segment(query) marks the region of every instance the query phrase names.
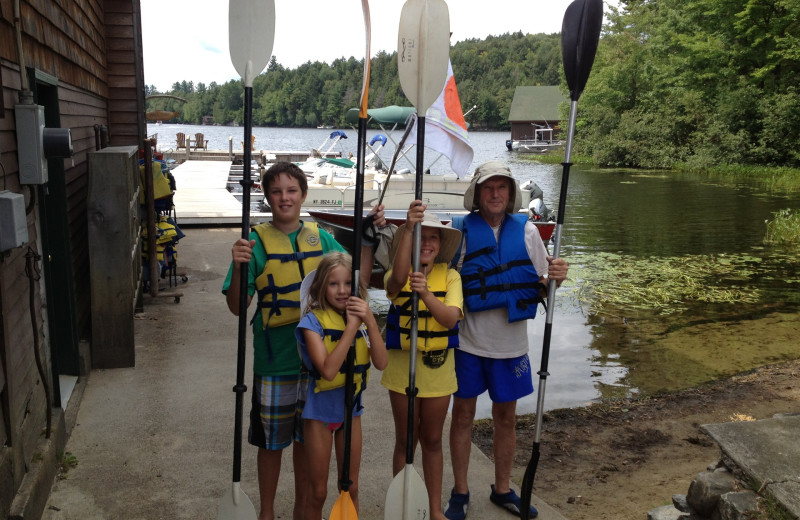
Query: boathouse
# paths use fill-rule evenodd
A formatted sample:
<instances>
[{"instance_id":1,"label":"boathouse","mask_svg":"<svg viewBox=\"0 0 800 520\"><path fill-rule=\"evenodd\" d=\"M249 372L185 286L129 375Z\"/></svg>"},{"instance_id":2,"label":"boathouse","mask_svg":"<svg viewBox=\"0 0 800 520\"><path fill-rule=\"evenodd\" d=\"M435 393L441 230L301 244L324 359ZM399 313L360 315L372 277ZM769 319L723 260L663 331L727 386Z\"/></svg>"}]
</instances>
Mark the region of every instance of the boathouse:
<instances>
[{"instance_id":1,"label":"boathouse","mask_svg":"<svg viewBox=\"0 0 800 520\"><path fill-rule=\"evenodd\" d=\"M535 140L535 130L542 128L554 128L553 137L557 139L560 129L560 117L559 108L560 104L568 102L568 98L560 90L559 86L517 86L515 91L509 113L508 120L511 126L511 140Z\"/></svg>"},{"instance_id":2,"label":"boathouse","mask_svg":"<svg viewBox=\"0 0 800 520\"><path fill-rule=\"evenodd\" d=\"M138 149L146 136L140 7L139 0L71 0L63 3L46 0L3 0L0 4L0 145L0 392L0 518L40 518L75 418L85 377L91 369L115 364L101 352L107 345L92 343L92 279L97 277L90 260L91 223L104 216L91 213L92 164L98 150L109 151L108 157L127 156L136 180ZM138 244L138 204L128 205L129 220ZM129 287L136 284L135 264L142 264L136 255ZM121 173L113 168L103 168L109 179ZM106 220L106 228L119 234L118 230Z\"/></svg>"}]
</instances>

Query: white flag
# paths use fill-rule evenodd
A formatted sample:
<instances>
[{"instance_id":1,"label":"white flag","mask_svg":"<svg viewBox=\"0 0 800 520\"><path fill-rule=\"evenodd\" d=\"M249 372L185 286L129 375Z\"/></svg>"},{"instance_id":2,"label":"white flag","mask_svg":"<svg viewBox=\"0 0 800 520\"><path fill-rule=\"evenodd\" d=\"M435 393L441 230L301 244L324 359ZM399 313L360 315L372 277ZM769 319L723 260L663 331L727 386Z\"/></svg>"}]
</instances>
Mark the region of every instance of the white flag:
<instances>
[{"instance_id":1,"label":"white flag","mask_svg":"<svg viewBox=\"0 0 800 520\"><path fill-rule=\"evenodd\" d=\"M469 141L466 122L464 118L451 64L448 62L448 77L442 92L426 113L425 146L441 153L449 158L452 169L460 179L466 175L472 162L474 153ZM413 143L416 137L416 124L407 138Z\"/></svg>"}]
</instances>

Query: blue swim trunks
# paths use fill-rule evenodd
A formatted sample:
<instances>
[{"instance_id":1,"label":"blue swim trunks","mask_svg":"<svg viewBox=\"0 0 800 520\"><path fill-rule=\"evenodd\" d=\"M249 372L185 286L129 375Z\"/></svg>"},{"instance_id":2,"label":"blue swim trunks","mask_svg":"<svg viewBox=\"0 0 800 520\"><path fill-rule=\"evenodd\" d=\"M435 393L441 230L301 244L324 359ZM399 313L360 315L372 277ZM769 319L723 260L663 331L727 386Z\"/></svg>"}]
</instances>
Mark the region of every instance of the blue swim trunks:
<instances>
[{"instance_id":1,"label":"blue swim trunks","mask_svg":"<svg viewBox=\"0 0 800 520\"><path fill-rule=\"evenodd\" d=\"M458 384L458 389L453 396L461 398L470 398L477 397L488 389L491 402L501 403L514 401L533 393L532 372L530 362L527 354L515 358L503 359L485 358L455 348L455 367Z\"/></svg>"}]
</instances>

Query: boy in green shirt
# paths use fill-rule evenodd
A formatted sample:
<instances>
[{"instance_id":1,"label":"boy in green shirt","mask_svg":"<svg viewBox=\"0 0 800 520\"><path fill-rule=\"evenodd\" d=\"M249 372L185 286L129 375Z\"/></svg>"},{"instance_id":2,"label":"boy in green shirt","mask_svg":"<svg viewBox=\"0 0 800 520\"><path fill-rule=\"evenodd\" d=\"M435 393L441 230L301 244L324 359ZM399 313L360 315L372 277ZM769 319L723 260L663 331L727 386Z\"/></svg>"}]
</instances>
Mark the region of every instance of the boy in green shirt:
<instances>
[{"instance_id":1,"label":"boy in green shirt","mask_svg":"<svg viewBox=\"0 0 800 520\"><path fill-rule=\"evenodd\" d=\"M248 240L240 238L232 246L232 262L222 290L233 315L239 315L240 263L248 263L248 308L255 294L259 307L253 319L254 349L252 400L248 441L259 448L257 462L261 510L258 520L272 520L274 516L274 502L280 470L282 450L293 443L293 463L295 475L295 499L293 519L301 519L307 493L307 477L301 417L306 395L307 375L301 373L301 364L294 333L300 318L299 287L303 277L315 268L325 253L344 250L332 236L313 222L300 221L300 214L308 189L305 173L293 163L277 162L264 173L262 186L272 211L272 220L254 227ZM373 259L373 249L365 246L361 251L362 278L368 285ZM379 206L376 210L376 224L384 226L383 207Z\"/></svg>"}]
</instances>

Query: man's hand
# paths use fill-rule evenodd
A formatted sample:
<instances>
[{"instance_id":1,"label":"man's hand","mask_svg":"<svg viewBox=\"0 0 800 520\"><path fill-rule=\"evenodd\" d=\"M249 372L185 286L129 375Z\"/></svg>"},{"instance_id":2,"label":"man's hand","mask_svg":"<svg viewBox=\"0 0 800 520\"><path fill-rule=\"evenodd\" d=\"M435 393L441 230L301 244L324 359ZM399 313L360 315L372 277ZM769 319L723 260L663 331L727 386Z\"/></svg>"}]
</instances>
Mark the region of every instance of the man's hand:
<instances>
[{"instance_id":1,"label":"man's hand","mask_svg":"<svg viewBox=\"0 0 800 520\"><path fill-rule=\"evenodd\" d=\"M548 256L547 259L549 264L548 271L548 280L555 280L559 285L567 278L568 272L568 263L562 258L555 258Z\"/></svg>"}]
</instances>

